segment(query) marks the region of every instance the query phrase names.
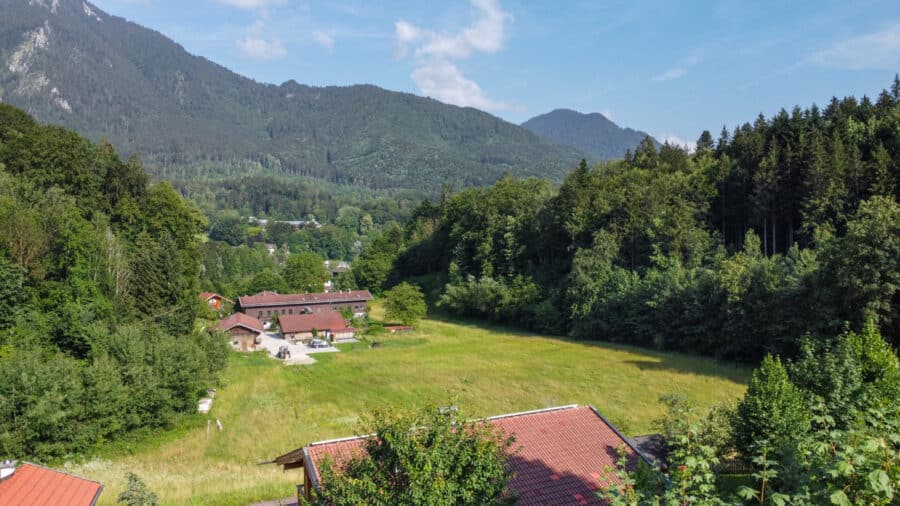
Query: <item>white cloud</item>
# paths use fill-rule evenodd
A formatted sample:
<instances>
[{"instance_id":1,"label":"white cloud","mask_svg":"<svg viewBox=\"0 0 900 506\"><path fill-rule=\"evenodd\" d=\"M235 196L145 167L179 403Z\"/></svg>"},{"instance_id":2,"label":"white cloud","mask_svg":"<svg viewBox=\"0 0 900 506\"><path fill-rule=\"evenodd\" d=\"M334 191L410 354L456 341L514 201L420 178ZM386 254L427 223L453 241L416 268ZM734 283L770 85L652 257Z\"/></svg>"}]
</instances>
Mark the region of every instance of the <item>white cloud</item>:
<instances>
[{"instance_id":1,"label":"white cloud","mask_svg":"<svg viewBox=\"0 0 900 506\"><path fill-rule=\"evenodd\" d=\"M334 37L330 34L326 32L318 30L314 30L312 35L314 42L318 44L323 47L330 49L334 47L335 42Z\"/></svg>"},{"instance_id":2,"label":"white cloud","mask_svg":"<svg viewBox=\"0 0 900 506\"><path fill-rule=\"evenodd\" d=\"M499 0L469 0L479 16L472 24L455 33L440 33L420 28L404 20L398 20L395 24L395 57L399 59L405 58L412 51L416 65L410 76L423 94L444 102L461 106L469 106L491 111L506 110L524 110L521 106L490 98L476 82L465 77L455 62L472 57L476 53L494 54L504 48L506 24L513 18L500 7Z\"/></svg>"},{"instance_id":3,"label":"white cloud","mask_svg":"<svg viewBox=\"0 0 900 506\"><path fill-rule=\"evenodd\" d=\"M245 37L236 42L238 48L245 57L256 60L267 60L278 59L286 56L287 52L281 41L277 40L267 40L261 36L265 28L265 24L262 20L258 20L248 29Z\"/></svg>"},{"instance_id":4,"label":"white cloud","mask_svg":"<svg viewBox=\"0 0 900 506\"><path fill-rule=\"evenodd\" d=\"M846 39L835 44L829 48L815 53L811 56L812 61L821 65L846 70L885 69L891 70L900 67L900 23L895 23L877 32Z\"/></svg>"},{"instance_id":5,"label":"white cloud","mask_svg":"<svg viewBox=\"0 0 900 506\"><path fill-rule=\"evenodd\" d=\"M686 75L690 67L699 64L701 60L700 54L694 53L685 58L676 65L669 68L662 73L651 78L654 81L666 81L678 79Z\"/></svg>"},{"instance_id":6,"label":"white cloud","mask_svg":"<svg viewBox=\"0 0 900 506\"><path fill-rule=\"evenodd\" d=\"M661 138L663 143L667 143L670 145L677 146L687 150L689 152L693 152L696 148L696 142L686 141L678 136L672 135L663 135L657 138Z\"/></svg>"},{"instance_id":7,"label":"white cloud","mask_svg":"<svg viewBox=\"0 0 900 506\"><path fill-rule=\"evenodd\" d=\"M659 75L652 77L652 80L657 81L666 81L671 80L678 79L684 76L687 72L687 68L680 66L670 68Z\"/></svg>"},{"instance_id":8,"label":"white cloud","mask_svg":"<svg viewBox=\"0 0 900 506\"><path fill-rule=\"evenodd\" d=\"M220 3L234 7L245 9L261 9L277 5L284 5L287 0L216 0Z\"/></svg>"}]
</instances>

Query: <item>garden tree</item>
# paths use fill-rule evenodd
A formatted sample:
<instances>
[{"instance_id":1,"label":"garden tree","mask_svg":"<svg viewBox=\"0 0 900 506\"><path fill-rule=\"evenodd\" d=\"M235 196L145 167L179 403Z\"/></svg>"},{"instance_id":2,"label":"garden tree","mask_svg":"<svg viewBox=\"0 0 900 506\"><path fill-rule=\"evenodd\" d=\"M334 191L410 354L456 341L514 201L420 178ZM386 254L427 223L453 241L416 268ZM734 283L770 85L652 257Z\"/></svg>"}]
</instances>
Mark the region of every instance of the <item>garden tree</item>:
<instances>
[{"instance_id":1,"label":"garden tree","mask_svg":"<svg viewBox=\"0 0 900 506\"><path fill-rule=\"evenodd\" d=\"M265 236L268 241L275 244L277 246L281 246L287 244L290 237L294 231L294 227L289 223L277 221L274 221L267 224L265 231L266 235Z\"/></svg>"},{"instance_id":2,"label":"garden tree","mask_svg":"<svg viewBox=\"0 0 900 506\"><path fill-rule=\"evenodd\" d=\"M404 325L413 325L427 313L427 306L425 302L425 298L419 286L403 282L386 291L384 295L385 302L384 303L385 317L386 321L394 322L398 322Z\"/></svg>"},{"instance_id":3,"label":"garden tree","mask_svg":"<svg viewBox=\"0 0 900 506\"><path fill-rule=\"evenodd\" d=\"M868 319L872 319L896 339L900 338L896 331L900 323L900 307L897 302L900 291L900 205L891 197L876 196L861 203L853 219L848 222L846 236L834 239L825 249L828 274L834 277L835 298L840 302L841 315L857 325Z\"/></svg>"},{"instance_id":4,"label":"garden tree","mask_svg":"<svg viewBox=\"0 0 900 506\"><path fill-rule=\"evenodd\" d=\"M284 277L289 289L301 292L321 292L323 289L323 285L330 277L329 271L325 268L323 259L314 253L308 252L291 254L288 258L284 268Z\"/></svg>"},{"instance_id":5,"label":"garden tree","mask_svg":"<svg viewBox=\"0 0 900 506\"><path fill-rule=\"evenodd\" d=\"M143 481L138 476L130 472L126 474L126 489L117 496L117 503L127 506L159 506L158 498L155 493L151 492Z\"/></svg>"},{"instance_id":6,"label":"garden tree","mask_svg":"<svg viewBox=\"0 0 900 506\"><path fill-rule=\"evenodd\" d=\"M338 506L362 504L383 505L473 505L508 504L514 502L507 489L509 474L507 462L514 440L488 423L464 421L456 412L444 412L433 405L420 410L399 412L377 409L364 423L364 433L373 435L364 442L364 454L343 462L326 461L320 469L321 483L315 501Z\"/></svg>"},{"instance_id":7,"label":"garden tree","mask_svg":"<svg viewBox=\"0 0 900 506\"><path fill-rule=\"evenodd\" d=\"M873 321L869 320L860 332L849 332L830 340L805 338L797 360L789 364L788 369L792 382L806 393L811 405L820 403L819 416L827 416L831 419L830 426L842 430L852 428L872 409L884 409L886 404L900 399L900 361L888 343L883 339Z\"/></svg>"},{"instance_id":8,"label":"garden tree","mask_svg":"<svg viewBox=\"0 0 900 506\"><path fill-rule=\"evenodd\" d=\"M287 283L281 275L269 268L265 268L251 276L246 282L241 284L240 294L255 294L264 291L272 291L280 293L288 293L290 290Z\"/></svg>"},{"instance_id":9,"label":"garden tree","mask_svg":"<svg viewBox=\"0 0 900 506\"><path fill-rule=\"evenodd\" d=\"M736 446L743 455L755 455L761 441L767 441L770 447L780 451L798 439L810 429L810 413L801 391L789 381L787 372L778 357L767 355L752 375L748 389L737 408L737 420L734 430Z\"/></svg>"},{"instance_id":10,"label":"garden tree","mask_svg":"<svg viewBox=\"0 0 900 506\"><path fill-rule=\"evenodd\" d=\"M247 228L243 219L235 212L223 212L215 216L210 222L208 228L208 236L212 240L225 242L232 246L237 246L245 242L247 238Z\"/></svg>"}]
</instances>

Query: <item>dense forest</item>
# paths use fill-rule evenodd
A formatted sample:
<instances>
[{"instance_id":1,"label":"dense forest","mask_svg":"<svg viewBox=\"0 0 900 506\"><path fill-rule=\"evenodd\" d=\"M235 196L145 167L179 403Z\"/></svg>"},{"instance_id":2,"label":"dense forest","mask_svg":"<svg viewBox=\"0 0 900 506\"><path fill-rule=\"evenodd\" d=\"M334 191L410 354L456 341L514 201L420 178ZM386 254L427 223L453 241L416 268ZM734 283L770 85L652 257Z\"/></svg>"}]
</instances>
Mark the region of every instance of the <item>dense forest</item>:
<instances>
[{"instance_id":1,"label":"dense forest","mask_svg":"<svg viewBox=\"0 0 900 506\"><path fill-rule=\"evenodd\" d=\"M109 143L96 144L62 127L40 125L22 111L0 103L0 454L44 461L89 451L101 442L117 439L135 430L171 425L183 413L194 412L199 394L214 383L227 358L227 341L217 334L195 329L195 320L203 306L198 297L200 236L206 219L167 182L152 184L136 159L121 160Z\"/></svg>"},{"instance_id":2,"label":"dense forest","mask_svg":"<svg viewBox=\"0 0 900 506\"><path fill-rule=\"evenodd\" d=\"M446 311L575 336L755 361L768 352L795 355L803 335L834 335L872 319L895 345L900 337L900 207L897 202L900 155L900 79L873 103L869 98L834 100L823 110L815 106L776 114L722 133L717 140L704 131L693 154L668 144L657 149L649 139L622 160L591 167L582 162L556 191L548 180L507 177L491 187L444 193L438 202L424 201L404 227L387 228L382 237L369 242L353 266L357 284L378 290L411 276L440 287L433 293Z\"/></svg>"}]
</instances>

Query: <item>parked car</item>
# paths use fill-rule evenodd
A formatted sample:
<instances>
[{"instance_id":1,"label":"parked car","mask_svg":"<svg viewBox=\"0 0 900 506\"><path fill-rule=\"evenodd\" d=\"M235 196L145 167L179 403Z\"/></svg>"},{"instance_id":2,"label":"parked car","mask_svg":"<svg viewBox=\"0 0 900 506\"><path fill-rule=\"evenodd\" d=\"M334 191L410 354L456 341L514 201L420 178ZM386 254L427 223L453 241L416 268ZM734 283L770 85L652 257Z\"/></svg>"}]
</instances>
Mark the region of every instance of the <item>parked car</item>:
<instances>
[{"instance_id":1,"label":"parked car","mask_svg":"<svg viewBox=\"0 0 900 506\"><path fill-rule=\"evenodd\" d=\"M324 340L318 339L312 339L309 343L309 347L314 348L325 348L331 346L330 343Z\"/></svg>"}]
</instances>

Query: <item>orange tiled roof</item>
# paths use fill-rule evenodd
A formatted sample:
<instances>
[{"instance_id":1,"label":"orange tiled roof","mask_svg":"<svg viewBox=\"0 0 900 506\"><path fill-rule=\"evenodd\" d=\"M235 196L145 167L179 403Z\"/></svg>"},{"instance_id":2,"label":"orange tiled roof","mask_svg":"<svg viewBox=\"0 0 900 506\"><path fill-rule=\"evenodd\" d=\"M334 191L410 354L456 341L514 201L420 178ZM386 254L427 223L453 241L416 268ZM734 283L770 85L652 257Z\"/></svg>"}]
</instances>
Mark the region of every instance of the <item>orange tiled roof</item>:
<instances>
[{"instance_id":1,"label":"orange tiled roof","mask_svg":"<svg viewBox=\"0 0 900 506\"><path fill-rule=\"evenodd\" d=\"M551 504L604 504L596 495L602 480L618 480L607 468L614 467L617 459L616 448L624 446L632 464L636 464L639 454L615 428L591 406L569 406L564 407L488 418L488 422L516 437L513 448L521 448L509 460L513 475L508 486L518 497L518 504L524 506ZM309 471L316 486L320 478L317 466L327 454L338 465L363 451L366 436L313 444L305 448Z\"/></svg>"},{"instance_id":2,"label":"orange tiled roof","mask_svg":"<svg viewBox=\"0 0 900 506\"><path fill-rule=\"evenodd\" d=\"M0 504L7 506L27 506L42 505L65 506L91 506L95 504L103 488L101 483L29 463L24 463L8 478L0 482Z\"/></svg>"},{"instance_id":3,"label":"orange tiled roof","mask_svg":"<svg viewBox=\"0 0 900 506\"><path fill-rule=\"evenodd\" d=\"M232 315L219 321L217 325L217 329L226 331L238 326L240 326L256 332L261 333L264 331L263 324L258 319L241 312Z\"/></svg>"},{"instance_id":4,"label":"orange tiled roof","mask_svg":"<svg viewBox=\"0 0 900 506\"><path fill-rule=\"evenodd\" d=\"M269 291L262 292L254 295L246 296L242 296L238 298L238 303L241 308L250 308L264 306L291 305L316 304L341 303L372 300L372 294L367 290L350 291L321 293L293 294L279 294Z\"/></svg>"}]
</instances>

